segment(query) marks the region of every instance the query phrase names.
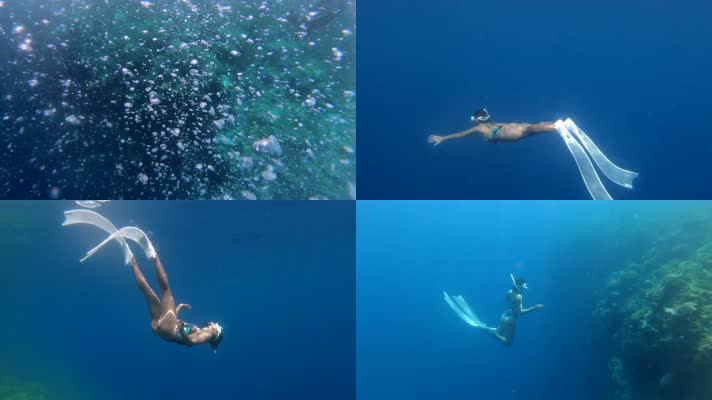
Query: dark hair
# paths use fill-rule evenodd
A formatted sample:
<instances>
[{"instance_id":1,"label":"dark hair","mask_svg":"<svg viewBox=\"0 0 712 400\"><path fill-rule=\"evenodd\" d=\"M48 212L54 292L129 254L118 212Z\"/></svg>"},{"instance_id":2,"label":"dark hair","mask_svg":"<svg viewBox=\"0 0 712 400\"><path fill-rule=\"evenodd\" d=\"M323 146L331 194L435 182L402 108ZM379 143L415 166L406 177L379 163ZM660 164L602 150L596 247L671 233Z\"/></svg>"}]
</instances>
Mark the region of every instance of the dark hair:
<instances>
[{"instance_id":1,"label":"dark hair","mask_svg":"<svg viewBox=\"0 0 712 400\"><path fill-rule=\"evenodd\" d=\"M516 285L521 286L525 284L526 282L524 278L522 277L515 277L514 282L515 280Z\"/></svg>"},{"instance_id":2,"label":"dark hair","mask_svg":"<svg viewBox=\"0 0 712 400\"><path fill-rule=\"evenodd\" d=\"M475 120L479 120L477 119L481 117L486 117L488 121L490 117L490 116L486 109L482 109L475 111L472 116Z\"/></svg>"}]
</instances>

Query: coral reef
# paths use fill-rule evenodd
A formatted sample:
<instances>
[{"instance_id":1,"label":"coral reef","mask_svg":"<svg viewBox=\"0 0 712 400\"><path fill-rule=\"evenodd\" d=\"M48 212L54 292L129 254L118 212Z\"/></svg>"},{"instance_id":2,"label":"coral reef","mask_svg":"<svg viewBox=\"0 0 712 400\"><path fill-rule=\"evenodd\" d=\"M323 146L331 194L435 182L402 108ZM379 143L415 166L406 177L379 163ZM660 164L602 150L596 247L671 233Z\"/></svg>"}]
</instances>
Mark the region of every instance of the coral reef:
<instances>
[{"instance_id":1,"label":"coral reef","mask_svg":"<svg viewBox=\"0 0 712 400\"><path fill-rule=\"evenodd\" d=\"M624 265L609 277L606 291L595 312L600 324L611 339L612 360L609 366L615 399L712 399L712 385L708 384L712 372L712 218L702 218L675 228L661 229L658 235L650 241L637 261Z\"/></svg>"},{"instance_id":2,"label":"coral reef","mask_svg":"<svg viewBox=\"0 0 712 400\"><path fill-rule=\"evenodd\" d=\"M0 164L0 196L13 198L292 199L322 198L346 199L355 197L355 3L346 0L216 1L104 1L79 0L49 2L6 2L8 20L0 19L0 49L8 60L0 64L0 146L5 152ZM252 147L254 142L274 135L284 151L279 154L263 154Z\"/></svg>"},{"instance_id":3,"label":"coral reef","mask_svg":"<svg viewBox=\"0 0 712 400\"><path fill-rule=\"evenodd\" d=\"M0 380L0 400L47 400L51 398L48 394L48 389L38 384L26 384L19 383L6 377Z\"/></svg>"}]
</instances>

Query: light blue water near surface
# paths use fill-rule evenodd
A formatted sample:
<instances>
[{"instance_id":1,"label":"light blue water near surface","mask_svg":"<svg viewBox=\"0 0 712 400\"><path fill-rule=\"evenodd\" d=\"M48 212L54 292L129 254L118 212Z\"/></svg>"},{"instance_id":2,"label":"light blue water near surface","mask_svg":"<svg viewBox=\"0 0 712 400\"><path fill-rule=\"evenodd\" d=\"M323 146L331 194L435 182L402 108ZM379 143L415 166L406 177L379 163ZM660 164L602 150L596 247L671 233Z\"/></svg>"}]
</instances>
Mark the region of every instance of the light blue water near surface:
<instances>
[{"instance_id":1,"label":"light blue water near surface","mask_svg":"<svg viewBox=\"0 0 712 400\"><path fill-rule=\"evenodd\" d=\"M664 231L685 219L711 212L703 202L414 202L392 201L388 202L358 202L357 211L357 398L373 400L399 398L422 399L471 399L475 398L508 399L601 399L608 395L609 372L607 366L611 348L603 346L612 334L594 320L593 312L609 273L645 252L639 233L654 226ZM520 317L513 345L507 348L462 322L443 300L443 289L452 295L462 294L485 323L495 326L506 307L504 295L511 286L510 273L525 277L530 288L524 293L524 305L545 304L544 309Z\"/></svg>"}]
</instances>

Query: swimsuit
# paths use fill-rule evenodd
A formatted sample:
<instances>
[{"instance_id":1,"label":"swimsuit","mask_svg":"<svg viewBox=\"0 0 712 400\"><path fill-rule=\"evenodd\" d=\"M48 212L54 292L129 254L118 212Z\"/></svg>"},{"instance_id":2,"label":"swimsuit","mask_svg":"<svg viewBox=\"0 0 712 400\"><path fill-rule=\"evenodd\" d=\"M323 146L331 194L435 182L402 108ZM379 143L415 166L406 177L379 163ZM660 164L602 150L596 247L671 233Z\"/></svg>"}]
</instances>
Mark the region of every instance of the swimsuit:
<instances>
[{"instance_id":1,"label":"swimsuit","mask_svg":"<svg viewBox=\"0 0 712 400\"><path fill-rule=\"evenodd\" d=\"M499 126L495 126L492 130L492 136L490 140L490 141L495 142L497 142L499 137L499 133L502 127L502 125L497 125Z\"/></svg>"},{"instance_id":2,"label":"swimsuit","mask_svg":"<svg viewBox=\"0 0 712 400\"><path fill-rule=\"evenodd\" d=\"M185 340L186 337L190 334L192 329L192 325L187 324L179 322L177 328L175 342L179 344L188 344Z\"/></svg>"}]
</instances>

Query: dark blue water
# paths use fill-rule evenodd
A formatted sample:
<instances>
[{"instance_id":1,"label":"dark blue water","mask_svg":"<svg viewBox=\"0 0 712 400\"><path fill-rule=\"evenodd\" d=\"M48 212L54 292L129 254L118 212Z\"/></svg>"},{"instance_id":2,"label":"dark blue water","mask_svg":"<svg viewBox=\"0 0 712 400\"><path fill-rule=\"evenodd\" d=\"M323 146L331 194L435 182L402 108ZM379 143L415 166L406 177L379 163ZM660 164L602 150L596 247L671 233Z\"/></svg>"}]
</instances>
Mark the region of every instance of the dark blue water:
<instances>
[{"instance_id":1,"label":"dark blue water","mask_svg":"<svg viewBox=\"0 0 712 400\"><path fill-rule=\"evenodd\" d=\"M589 197L572 158L558 135L546 134L515 143L489 144L473 136L433 147L425 141L429 134L449 134L469 128L471 112L486 106L494 121L539 122L571 117L616 164L641 173L632 192L605 181L614 199L712 199L712 187L700 183L712 179L712 169L707 161L712 153L712 140L707 132L712 63L712 27L708 22L712 4L702 1L675 3L660 0L627 2L485 1L448 0L427 2L363 0L359 2L358 79L358 136L361 161L359 168L359 199L404 199L584 199Z\"/></svg>"},{"instance_id":2,"label":"dark blue water","mask_svg":"<svg viewBox=\"0 0 712 400\"><path fill-rule=\"evenodd\" d=\"M148 232L166 268L176 301L191 304L193 309L181 311L181 318L200 325L207 321L218 321L225 329L225 337L216 355L206 346L189 348L163 341L151 332L149 312L128 268L124 267L118 246L110 245L83 264L79 258L106 236L91 225L60 227L65 209L79 208L72 202L0 203L0 248L3 254L0 297L4 329L0 330L0 376L41 385L52 392L50 398L133 399L208 398L281 399L285 398L352 399L354 390L354 202L256 202L252 203L202 202L110 202L97 210L118 226L137 225ZM150 284L157 290L154 268L136 248L138 261Z\"/></svg>"},{"instance_id":3,"label":"dark blue water","mask_svg":"<svg viewBox=\"0 0 712 400\"><path fill-rule=\"evenodd\" d=\"M613 203L563 202L358 202L357 210L357 398L373 400L400 398L419 399L602 399L609 393L607 363L611 354L611 334L595 320L593 312L609 273L645 251L639 241L640 227L704 210L700 203L666 202L619 202ZM504 293L511 287L510 273L525 277L530 288L524 293L524 305L544 304L545 308L520 317L513 345L508 348L462 322L443 300L443 289L452 295L463 295L482 320L491 326L496 326L505 307Z\"/></svg>"}]
</instances>

